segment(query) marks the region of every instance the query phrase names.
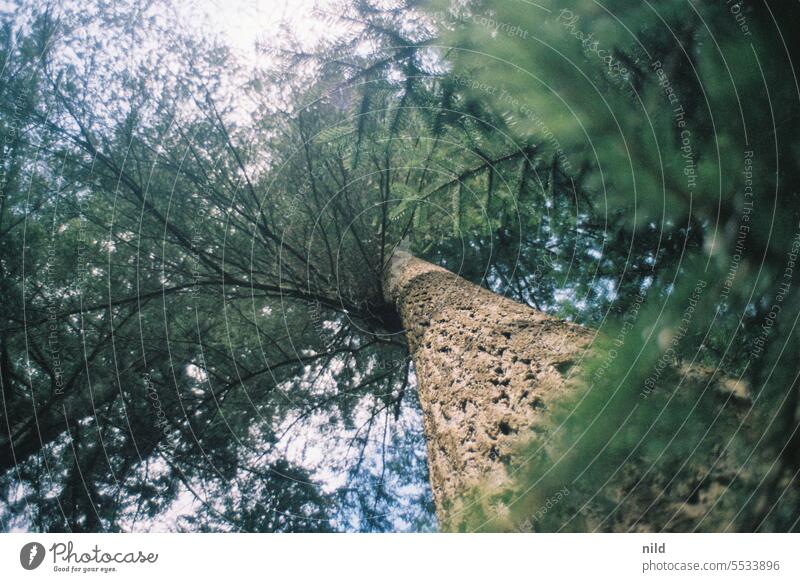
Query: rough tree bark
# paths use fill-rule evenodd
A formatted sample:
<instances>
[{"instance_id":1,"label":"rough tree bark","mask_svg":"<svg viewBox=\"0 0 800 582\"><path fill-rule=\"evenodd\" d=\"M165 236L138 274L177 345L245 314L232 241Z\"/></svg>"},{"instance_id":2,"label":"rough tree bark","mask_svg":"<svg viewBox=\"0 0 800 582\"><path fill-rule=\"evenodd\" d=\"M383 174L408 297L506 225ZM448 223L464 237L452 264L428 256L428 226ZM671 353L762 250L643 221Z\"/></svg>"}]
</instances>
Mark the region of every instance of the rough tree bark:
<instances>
[{"instance_id":1,"label":"rough tree bark","mask_svg":"<svg viewBox=\"0 0 800 582\"><path fill-rule=\"evenodd\" d=\"M475 285L447 270L412 256L404 251L395 251L384 273L383 287L384 299L398 310L416 370L428 449L430 479L438 518L445 529L458 518L460 510L459 495L469 487L484 481L500 487L509 478L504 461L521 438L531 433L550 402L568 391L567 378L581 351L591 340L592 332L577 325L559 320Z\"/></svg>"}]
</instances>

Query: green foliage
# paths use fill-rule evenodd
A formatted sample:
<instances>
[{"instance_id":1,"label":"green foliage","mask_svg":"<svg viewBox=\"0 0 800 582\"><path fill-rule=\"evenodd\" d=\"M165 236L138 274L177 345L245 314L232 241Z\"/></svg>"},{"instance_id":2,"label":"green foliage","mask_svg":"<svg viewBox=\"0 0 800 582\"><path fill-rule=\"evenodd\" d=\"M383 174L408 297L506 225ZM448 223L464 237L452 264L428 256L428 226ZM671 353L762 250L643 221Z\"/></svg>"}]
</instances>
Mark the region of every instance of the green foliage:
<instances>
[{"instance_id":1,"label":"green foliage","mask_svg":"<svg viewBox=\"0 0 800 582\"><path fill-rule=\"evenodd\" d=\"M393 308L382 299L381 277L391 251L399 244L486 287L534 307L599 329L597 345L575 369L585 381L572 400L549 412L550 431L511 461L515 479L508 491L477 491L462 529L498 529L530 522L535 529L797 529L797 387L788 357L797 352L797 281L781 287L797 230L796 94L785 78L795 41L784 47L773 22L792 22L793 8L741 3L751 32L744 43L738 22L716 2L607 3L492 2L449 5L343 3L341 38L305 51L288 39L275 39L268 69L244 66L226 46L159 13L162 4L65 6L57 15L48 4L29 3L2 27L0 100L3 182L0 235L3 298L0 359L4 414L0 420L2 527L73 531L165 528L210 531L426 530L435 527L414 373ZM60 377L49 339L57 331ZM676 498L696 512L676 514ZM720 378L742 378L742 391Z\"/></svg>"},{"instance_id":2,"label":"green foliage","mask_svg":"<svg viewBox=\"0 0 800 582\"><path fill-rule=\"evenodd\" d=\"M740 20L726 6L711 2L597 3L579 0L555 3L478 2L454 15L444 3L436 6L436 16L451 28L444 38L453 48L454 73L469 90L468 96L509 122L509 131L518 141L537 137L555 159L568 162L571 176L591 192L590 221L604 220L602 254L620 244L641 257L623 264L600 258L598 273L607 272L614 297L606 311L589 292L585 301L571 294L567 314L598 313L599 339L581 366L575 395L548 413L549 432L536 436L512 461L513 482L506 491L478 490L468 495L474 511L464 516L464 529L531 527L536 530L795 530L798 524L797 457L789 452L797 433L795 365L784 360L799 347L794 325L800 307L794 274L800 218L796 189L798 170L792 135L798 123L797 93L779 78L797 55L795 45L784 46L773 9L788 17L794 9L742 2ZM605 286L602 276L591 278L590 289ZM552 497L563 489L569 493L553 505Z\"/></svg>"}]
</instances>

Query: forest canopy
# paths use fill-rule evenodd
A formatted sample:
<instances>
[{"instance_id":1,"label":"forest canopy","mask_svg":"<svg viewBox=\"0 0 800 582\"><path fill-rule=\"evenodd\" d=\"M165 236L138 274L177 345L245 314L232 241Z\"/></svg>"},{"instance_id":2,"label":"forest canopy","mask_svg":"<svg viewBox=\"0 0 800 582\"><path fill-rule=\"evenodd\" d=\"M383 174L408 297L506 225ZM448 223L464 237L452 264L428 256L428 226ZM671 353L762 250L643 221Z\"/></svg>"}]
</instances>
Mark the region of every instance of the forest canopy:
<instances>
[{"instance_id":1,"label":"forest canopy","mask_svg":"<svg viewBox=\"0 0 800 582\"><path fill-rule=\"evenodd\" d=\"M165 0L62 2L32 0L0 6L0 389L0 528L4 531L497 531L799 531L800 409L797 260L800 244L797 59L796 2L669 0L663 2L332 0L303 7L299 18L265 7L272 25L243 42L224 31L231 21ZM465 509L455 524L437 520L417 368L397 310L383 292L387 266L398 250L414 255L523 306L591 330L592 341L571 373L580 386L547 412L546 445L521 445L506 459L510 483L464 490Z\"/></svg>"}]
</instances>

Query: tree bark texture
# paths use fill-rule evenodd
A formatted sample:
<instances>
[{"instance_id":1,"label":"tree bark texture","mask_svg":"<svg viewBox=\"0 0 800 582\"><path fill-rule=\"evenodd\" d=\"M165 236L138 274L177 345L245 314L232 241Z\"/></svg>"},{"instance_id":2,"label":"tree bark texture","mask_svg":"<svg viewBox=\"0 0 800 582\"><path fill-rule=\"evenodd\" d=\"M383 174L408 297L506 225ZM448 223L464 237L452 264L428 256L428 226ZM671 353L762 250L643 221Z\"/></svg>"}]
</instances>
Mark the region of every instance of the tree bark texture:
<instances>
[{"instance_id":1,"label":"tree bark texture","mask_svg":"<svg viewBox=\"0 0 800 582\"><path fill-rule=\"evenodd\" d=\"M443 528L458 519L460 494L470 486L485 483L500 487L509 477L505 462L516 444L532 435L549 404L567 392L569 372L591 340L592 332L586 328L557 319L478 286L445 269L414 257L405 251L395 251L384 273L383 290L386 301L394 305L400 315L416 370L427 444L430 479L438 518Z\"/></svg>"}]
</instances>

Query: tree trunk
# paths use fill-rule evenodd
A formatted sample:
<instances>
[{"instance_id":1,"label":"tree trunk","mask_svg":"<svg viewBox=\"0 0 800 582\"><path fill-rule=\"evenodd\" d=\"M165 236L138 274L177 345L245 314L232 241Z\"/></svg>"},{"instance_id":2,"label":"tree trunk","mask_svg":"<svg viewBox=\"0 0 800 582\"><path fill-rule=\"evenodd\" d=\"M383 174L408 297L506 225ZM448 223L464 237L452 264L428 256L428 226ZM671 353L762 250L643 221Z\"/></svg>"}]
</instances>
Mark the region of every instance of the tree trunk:
<instances>
[{"instance_id":1,"label":"tree trunk","mask_svg":"<svg viewBox=\"0 0 800 582\"><path fill-rule=\"evenodd\" d=\"M416 371L428 450L430 479L438 518L443 530L456 521L461 510L459 496L470 486L488 482L499 487L509 478L505 463L514 446L531 434L549 403L567 391L566 382L570 369L592 336L590 330L554 318L475 285L447 270L416 258L403 251L396 251L384 273L383 290L386 301L395 306L401 318Z\"/></svg>"}]
</instances>

